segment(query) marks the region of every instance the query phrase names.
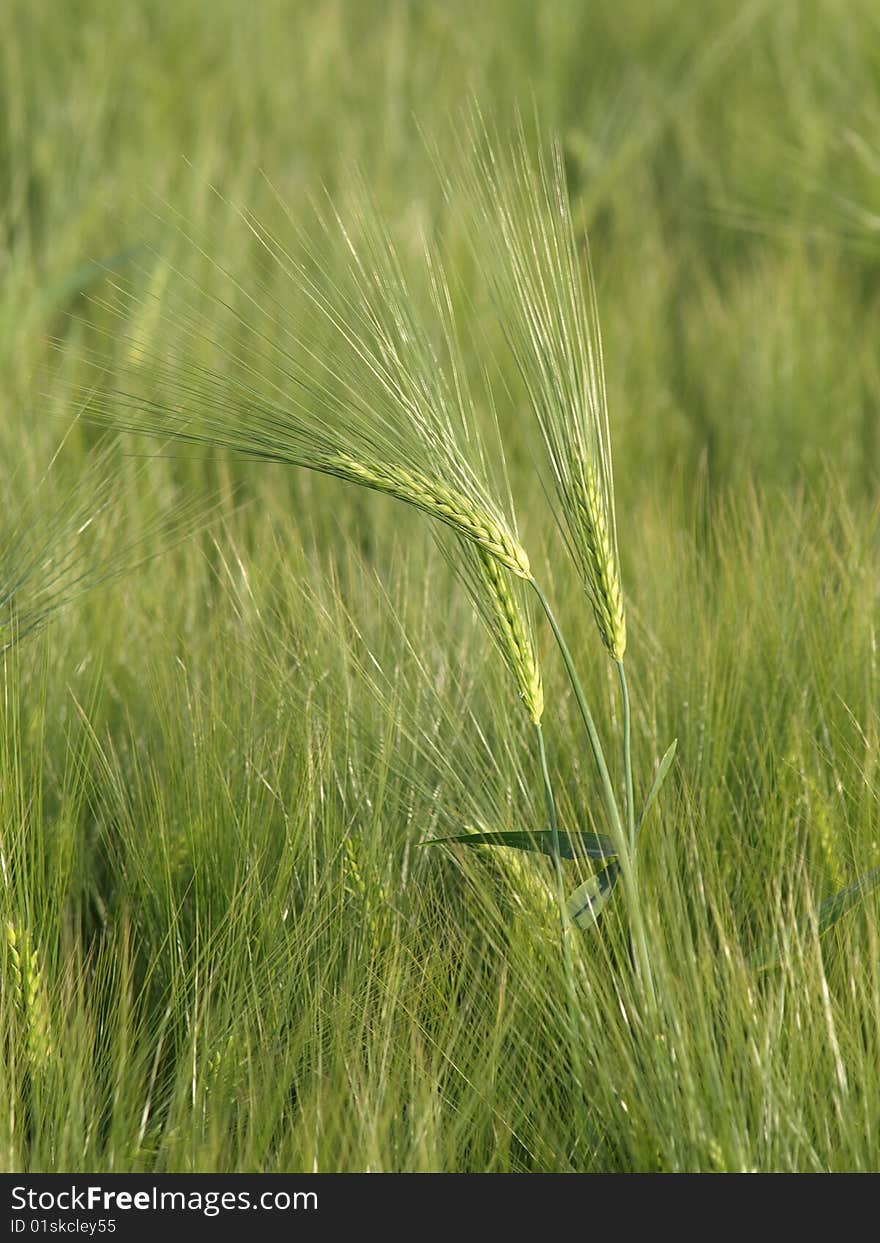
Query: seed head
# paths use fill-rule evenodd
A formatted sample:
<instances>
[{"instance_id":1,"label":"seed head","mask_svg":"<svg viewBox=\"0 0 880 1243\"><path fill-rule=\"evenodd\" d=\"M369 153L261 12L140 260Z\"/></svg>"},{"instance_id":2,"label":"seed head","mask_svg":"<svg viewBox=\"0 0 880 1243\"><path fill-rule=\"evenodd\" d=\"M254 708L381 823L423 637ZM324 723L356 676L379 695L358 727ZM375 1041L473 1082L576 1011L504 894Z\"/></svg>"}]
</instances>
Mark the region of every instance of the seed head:
<instances>
[{"instance_id":1,"label":"seed head","mask_svg":"<svg viewBox=\"0 0 880 1243\"><path fill-rule=\"evenodd\" d=\"M532 577L528 555L503 521L493 516L464 493L411 469L395 465L386 466L359 461L347 454L340 453L326 457L325 470L405 501L454 528L476 544L480 549L527 581Z\"/></svg>"},{"instance_id":2,"label":"seed head","mask_svg":"<svg viewBox=\"0 0 880 1243\"><path fill-rule=\"evenodd\" d=\"M544 707L543 685L537 659L527 625L499 561L479 547L477 553L482 579L485 586L489 612L489 624L504 658L517 684L522 699L534 724L540 723Z\"/></svg>"},{"instance_id":3,"label":"seed head","mask_svg":"<svg viewBox=\"0 0 880 1243\"><path fill-rule=\"evenodd\" d=\"M31 1070L35 1072L44 1068L52 1057L53 1051L52 1027L44 978L37 948L32 945L30 936L26 930L20 930L9 921L6 927L6 933L12 979L12 993L26 1028L28 1056Z\"/></svg>"},{"instance_id":4,"label":"seed head","mask_svg":"<svg viewBox=\"0 0 880 1243\"><path fill-rule=\"evenodd\" d=\"M602 640L613 660L623 660L626 646L626 621L618 566L602 496L591 464L587 463L579 486L575 490L576 512L572 522L579 536L575 545L575 555L580 564L582 575Z\"/></svg>"}]
</instances>

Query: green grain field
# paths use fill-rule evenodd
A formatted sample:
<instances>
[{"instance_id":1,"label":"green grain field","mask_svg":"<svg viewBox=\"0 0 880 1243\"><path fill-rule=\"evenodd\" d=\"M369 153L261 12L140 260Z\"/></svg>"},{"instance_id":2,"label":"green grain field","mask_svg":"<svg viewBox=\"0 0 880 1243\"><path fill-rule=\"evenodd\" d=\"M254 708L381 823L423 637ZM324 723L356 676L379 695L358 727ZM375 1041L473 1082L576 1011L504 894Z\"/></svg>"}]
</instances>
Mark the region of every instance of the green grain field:
<instances>
[{"instance_id":1,"label":"green grain field","mask_svg":"<svg viewBox=\"0 0 880 1243\"><path fill-rule=\"evenodd\" d=\"M262 0L3 0L0 12L0 1161L3 1171L228 1172L870 1171L880 1167L880 14L873 0ZM640 833L637 816L672 741L677 749Z\"/></svg>"}]
</instances>

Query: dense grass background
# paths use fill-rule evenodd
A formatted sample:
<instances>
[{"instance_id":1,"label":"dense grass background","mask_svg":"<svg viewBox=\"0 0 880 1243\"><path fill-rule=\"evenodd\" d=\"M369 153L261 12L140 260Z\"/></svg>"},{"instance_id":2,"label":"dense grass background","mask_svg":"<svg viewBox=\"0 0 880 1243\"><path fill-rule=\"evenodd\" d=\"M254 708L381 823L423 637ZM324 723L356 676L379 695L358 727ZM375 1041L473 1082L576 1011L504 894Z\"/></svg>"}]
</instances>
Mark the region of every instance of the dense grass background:
<instances>
[{"instance_id":1,"label":"dense grass background","mask_svg":"<svg viewBox=\"0 0 880 1243\"><path fill-rule=\"evenodd\" d=\"M880 1165L880 971L876 898L818 942L815 903L879 862L878 485L880 466L880 20L872 0L441 2L204 3L7 0L0 10L0 528L8 532L77 411L70 395L80 352L108 322L100 304L109 266L122 266L157 309L139 328L161 349L182 241L167 220L176 212L297 314L282 272L267 270L209 187L274 222L277 192L298 219L322 185L344 197L359 165L400 238L436 229L473 304L461 327L478 363L487 307L452 204L444 206L420 127L445 151L470 93L503 133L519 105L564 142L572 195L590 231L606 345L640 780L675 735L680 759L650 826L643 867L647 916L663 1006L651 1016L629 966L620 908L574 946L579 1026L571 1030L554 912L540 864L417 849L425 835L479 818L502 826L539 822L542 803L535 758L503 671L421 521L386 499L275 467L159 455L143 441L121 446L118 472L127 503L101 538L118 546L184 497L220 495L214 525L123 579L76 600L42 636L6 654L0 703L0 914L41 967L30 1008L20 1005L9 951L0 984L0 1164L7 1169L317 1170L870 1169ZM513 390L500 418L523 537L552 592L607 732L618 725L611 672L533 472L528 416ZM542 631L550 745L566 822L589 823L597 793L562 671ZM40 493L47 509L80 474L97 435L80 423ZM766 940L779 945L779 965L757 973L747 955ZM582 1092L572 1080L572 1041L583 1063Z\"/></svg>"}]
</instances>

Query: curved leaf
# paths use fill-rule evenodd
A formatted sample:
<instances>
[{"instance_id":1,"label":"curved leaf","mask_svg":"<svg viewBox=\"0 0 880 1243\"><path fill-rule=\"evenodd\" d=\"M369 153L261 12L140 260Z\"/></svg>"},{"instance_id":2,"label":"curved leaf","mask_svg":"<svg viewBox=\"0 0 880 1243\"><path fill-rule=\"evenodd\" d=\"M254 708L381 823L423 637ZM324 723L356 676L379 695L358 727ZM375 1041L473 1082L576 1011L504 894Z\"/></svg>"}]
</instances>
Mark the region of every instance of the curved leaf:
<instances>
[{"instance_id":1,"label":"curved leaf","mask_svg":"<svg viewBox=\"0 0 880 1243\"><path fill-rule=\"evenodd\" d=\"M822 935L829 929L845 914L880 885L880 867L867 873L851 884L822 902L818 910L818 935Z\"/></svg>"},{"instance_id":2,"label":"curved leaf","mask_svg":"<svg viewBox=\"0 0 880 1243\"><path fill-rule=\"evenodd\" d=\"M638 820L637 833L639 832L669 772L677 751L677 738L669 747L662 758L655 777Z\"/></svg>"},{"instance_id":3,"label":"curved leaf","mask_svg":"<svg viewBox=\"0 0 880 1243\"><path fill-rule=\"evenodd\" d=\"M479 831L425 841L419 845L450 844L472 846L500 846L527 851L532 851L552 856L552 835L549 830L531 831ZM581 856L596 860L616 858L618 852L610 838L604 835L585 832L568 833L560 831L558 835L560 858L571 859Z\"/></svg>"},{"instance_id":4,"label":"curved leaf","mask_svg":"<svg viewBox=\"0 0 880 1243\"><path fill-rule=\"evenodd\" d=\"M823 901L817 909L817 934L820 938L847 913L872 892L880 886L880 868L876 868L860 877L855 881ZM759 970L767 970L777 965L780 960L780 953L777 947L768 950L765 946L761 946L751 954L749 960L752 966Z\"/></svg>"},{"instance_id":5,"label":"curved leaf","mask_svg":"<svg viewBox=\"0 0 880 1243\"><path fill-rule=\"evenodd\" d=\"M571 893L566 901L566 911L571 922L580 929L588 929L595 925L601 913L610 900L620 874L620 865L615 862L594 875Z\"/></svg>"}]
</instances>

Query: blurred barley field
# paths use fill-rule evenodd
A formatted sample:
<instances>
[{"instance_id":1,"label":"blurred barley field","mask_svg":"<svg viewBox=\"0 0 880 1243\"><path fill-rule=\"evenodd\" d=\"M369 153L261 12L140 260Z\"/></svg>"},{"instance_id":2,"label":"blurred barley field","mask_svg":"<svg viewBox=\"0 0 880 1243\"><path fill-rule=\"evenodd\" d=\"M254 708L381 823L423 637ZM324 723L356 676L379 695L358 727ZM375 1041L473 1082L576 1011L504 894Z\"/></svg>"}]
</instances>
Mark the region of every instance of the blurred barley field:
<instances>
[{"instance_id":1,"label":"blurred barley field","mask_svg":"<svg viewBox=\"0 0 880 1243\"><path fill-rule=\"evenodd\" d=\"M3 653L0 707L0 1167L9 1171L865 1171L880 1167L880 899L872 893L820 939L819 903L880 866L880 352L880 14L872 0L484 0L267 0L251 7L227 0L6 0L0 8L0 558L33 548L27 576L41 623ZM494 369L498 423L521 535L554 598L604 735L620 728L615 681L535 468L537 444L460 206L435 167L462 144L462 108L473 100L503 142L520 117L561 144L574 220L589 234L604 341L638 773L678 737L676 763L646 830L639 877L659 1005L648 1011L629 958L623 905L573 937L574 1021L547 861L504 851L424 850L423 841L478 823L516 829L543 822L532 744L503 666L425 520L390 497L277 464L102 430L88 418L89 394L162 383L161 360L176 353L185 274L228 268L292 330L306 311L282 264L269 263L236 209L276 229L312 230L314 200L350 204L366 185L408 262L425 236L440 241L457 290L456 325L469 372ZM599 794L571 693L545 627L536 626L546 701L546 732L563 824L600 826ZM43 542L86 532L85 553L64 563L65 608L43 607ZM145 352L125 346L109 304L121 280L138 295L126 314ZM96 456L114 499L82 489ZM195 375L214 343L186 340ZM248 363L229 349L229 385Z\"/></svg>"}]
</instances>

